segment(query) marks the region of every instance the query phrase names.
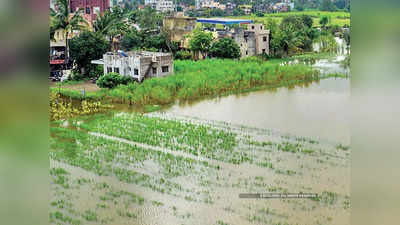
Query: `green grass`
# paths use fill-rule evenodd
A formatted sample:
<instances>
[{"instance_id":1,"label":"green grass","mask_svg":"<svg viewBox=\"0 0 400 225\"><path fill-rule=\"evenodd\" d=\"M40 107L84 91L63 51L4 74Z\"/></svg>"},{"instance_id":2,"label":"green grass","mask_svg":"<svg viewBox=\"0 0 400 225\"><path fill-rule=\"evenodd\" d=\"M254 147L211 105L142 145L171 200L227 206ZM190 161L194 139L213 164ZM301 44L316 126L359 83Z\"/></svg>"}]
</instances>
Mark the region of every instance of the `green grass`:
<instances>
[{"instance_id":1,"label":"green grass","mask_svg":"<svg viewBox=\"0 0 400 225\"><path fill-rule=\"evenodd\" d=\"M264 17L258 17L254 14L245 16L233 16L229 18L251 19L256 23L261 23L266 24L266 23L268 19L272 19L276 20L280 23L281 20L285 17L291 15L308 15L312 17L313 21L313 26L318 27L320 27L319 21L322 16L328 16L329 19L330 17L330 25L340 25L338 26L350 25L350 13L348 12L335 12L315 11L305 11L301 12L295 12L277 13L265 14Z\"/></svg>"},{"instance_id":2,"label":"green grass","mask_svg":"<svg viewBox=\"0 0 400 225\"><path fill-rule=\"evenodd\" d=\"M183 61L177 60L174 62L175 70L175 74L164 78L156 78L145 80L142 84L134 83L127 85L122 85L110 90L104 89L95 92L91 92L84 96L78 91L71 90L64 88L52 88L51 91L59 91L61 95L75 99L108 100L112 102L128 103L146 107L151 111L157 110L160 105L165 105L173 103L177 100L193 100L208 96L216 96L225 95L233 93L244 92L255 89L284 86L288 86L320 79L317 72L307 65L280 65L285 59L273 59L268 61L264 61L256 57L251 57L240 61L228 59L210 59L199 61Z\"/></svg>"}]
</instances>

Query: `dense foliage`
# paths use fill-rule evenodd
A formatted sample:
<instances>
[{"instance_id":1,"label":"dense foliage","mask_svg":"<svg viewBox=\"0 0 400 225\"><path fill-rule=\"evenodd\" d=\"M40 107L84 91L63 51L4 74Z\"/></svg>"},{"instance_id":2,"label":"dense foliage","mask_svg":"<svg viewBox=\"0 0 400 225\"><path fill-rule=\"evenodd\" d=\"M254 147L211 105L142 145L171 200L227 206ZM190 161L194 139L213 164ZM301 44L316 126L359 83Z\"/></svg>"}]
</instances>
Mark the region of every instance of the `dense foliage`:
<instances>
[{"instance_id":1,"label":"dense foliage","mask_svg":"<svg viewBox=\"0 0 400 225\"><path fill-rule=\"evenodd\" d=\"M54 3L56 7L57 5L57 10L50 9L50 34L54 34L57 29L62 29L65 33L64 39L66 48L65 49L66 55L68 59L69 53L69 44L67 40L70 34L75 30L83 30L87 28L87 22L83 19L82 14L83 14L82 9L72 14L71 11L68 0L55 0ZM53 35L49 38L53 39Z\"/></svg>"},{"instance_id":2,"label":"dense foliage","mask_svg":"<svg viewBox=\"0 0 400 225\"><path fill-rule=\"evenodd\" d=\"M307 15L303 15L299 16L290 16L284 17L279 25L275 20L268 20L267 26L270 31L270 48L272 56L286 56L306 51L310 51L312 47L313 40L318 37L318 33L316 29L312 27L313 22L311 17Z\"/></svg>"},{"instance_id":3,"label":"dense foliage","mask_svg":"<svg viewBox=\"0 0 400 225\"><path fill-rule=\"evenodd\" d=\"M127 84L133 81L132 80L129 76L121 76L120 74L116 73L109 73L107 74L102 76L98 79L96 83L99 87L104 88L108 88L110 89L122 84L126 85Z\"/></svg>"},{"instance_id":4,"label":"dense foliage","mask_svg":"<svg viewBox=\"0 0 400 225\"><path fill-rule=\"evenodd\" d=\"M203 58L205 58L207 55L210 49L213 38L211 33L202 31L198 29L195 29L191 37L189 42L189 46L190 50L194 52L195 54L200 53ZM196 58L198 58L197 55Z\"/></svg>"},{"instance_id":5,"label":"dense foliage","mask_svg":"<svg viewBox=\"0 0 400 225\"><path fill-rule=\"evenodd\" d=\"M214 42L211 47L210 53L212 57L223 58L240 58L240 49L236 42L230 38L224 38Z\"/></svg>"},{"instance_id":6,"label":"dense foliage","mask_svg":"<svg viewBox=\"0 0 400 225\"><path fill-rule=\"evenodd\" d=\"M85 31L78 36L71 39L70 44L70 53L71 57L75 62L79 71L83 74L89 74L91 69L95 67L91 65L91 60L99 59L103 58L103 54L107 52L109 47L109 43L101 34L87 31Z\"/></svg>"}]
</instances>

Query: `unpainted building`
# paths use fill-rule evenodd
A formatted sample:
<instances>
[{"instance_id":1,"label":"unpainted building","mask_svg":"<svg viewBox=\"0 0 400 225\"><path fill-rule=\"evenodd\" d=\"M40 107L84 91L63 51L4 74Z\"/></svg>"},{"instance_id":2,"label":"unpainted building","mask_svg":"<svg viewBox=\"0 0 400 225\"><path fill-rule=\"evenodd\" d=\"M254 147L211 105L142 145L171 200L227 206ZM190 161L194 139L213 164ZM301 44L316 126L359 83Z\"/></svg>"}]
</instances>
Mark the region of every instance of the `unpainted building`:
<instances>
[{"instance_id":1,"label":"unpainted building","mask_svg":"<svg viewBox=\"0 0 400 225\"><path fill-rule=\"evenodd\" d=\"M232 38L236 42L240 48L241 58L245 57L252 56L256 55L269 54L269 35L270 31L265 29L264 25L260 24L248 24L246 29L242 27L237 27L231 30L216 31L216 36L218 39L228 37Z\"/></svg>"},{"instance_id":2,"label":"unpainted building","mask_svg":"<svg viewBox=\"0 0 400 225\"><path fill-rule=\"evenodd\" d=\"M254 33L255 43L255 53L256 55L265 54L269 54L269 36L270 32L271 31L263 29L265 28L263 24L249 24L247 27L247 32L251 32Z\"/></svg>"},{"instance_id":3,"label":"unpainted building","mask_svg":"<svg viewBox=\"0 0 400 225\"><path fill-rule=\"evenodd\" d=\"M123 53L109 52L103 55L104 74L113 72L121 74L119 75L129 76L141 82L146 78L155 77L163 77L172 74L174 71L173 61L173 57L171 53L150 52L146 51L134 51Z\"/></svg>"},{"instance_id":4,"label":"unpainted building","mask_svg":"<svg viewBox=\"0 0 400 225\"><path fill-rule=\"evenodd\" d=\"M167 32L170 37L170 40L174 41L179 43L179 47L184 48L188 48L189 46L189 39L186 37L192 33L196 26L196 18L184 17L179 17L175 16L173 17L164 17L163 22L163 29Z\"/></svg>"}]
</instances>

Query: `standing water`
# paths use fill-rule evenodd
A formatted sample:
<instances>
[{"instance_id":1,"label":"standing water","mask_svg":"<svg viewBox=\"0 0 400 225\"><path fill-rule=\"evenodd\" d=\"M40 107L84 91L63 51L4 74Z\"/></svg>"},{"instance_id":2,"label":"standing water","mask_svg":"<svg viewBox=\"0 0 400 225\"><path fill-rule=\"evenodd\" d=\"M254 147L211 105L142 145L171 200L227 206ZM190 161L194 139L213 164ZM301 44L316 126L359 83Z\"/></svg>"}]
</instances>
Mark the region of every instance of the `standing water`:
<instances>
[{"instance_id":1,"label":"standing water","mask_svg":"<svg viewBox=\"0 0 400 225\"><path fill-rule=\"evenodd\" d=\"M187 116L193 116L205 119L221 121L244 125L277 130L283 132L345 143L349 143L348 112L347 110L350 93L350 80L341 78L329 78L307 85L288 88L284 87L272 90L266 90L245 94L228 96L215 99L204 100L195 102L177 104L165 111ZM306 63L311 63L313 67L320 70L322 74L339 73L349 75L350 71L349 67L342 64L342 62L348 53L346 44L344 39L336 38L338 49L338 54L328 59L321 59ZM294 63L301 63L298 60Z\"/></svg>"}]
</instances>

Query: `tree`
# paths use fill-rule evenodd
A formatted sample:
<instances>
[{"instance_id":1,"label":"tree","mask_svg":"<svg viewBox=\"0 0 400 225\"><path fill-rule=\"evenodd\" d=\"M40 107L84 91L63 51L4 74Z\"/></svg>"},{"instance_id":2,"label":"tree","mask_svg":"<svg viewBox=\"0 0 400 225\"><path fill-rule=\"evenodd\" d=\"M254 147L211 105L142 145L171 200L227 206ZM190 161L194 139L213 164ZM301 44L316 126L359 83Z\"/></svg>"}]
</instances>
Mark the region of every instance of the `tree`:
<instances>
[{"instance_id":1,"label":"tree","mask_svg":"<svg viewBox=\"0 0 400 225\"><path fill-rule=\"evenodd\" d=\"M142 48L143 43L142 40L142 39L139 33L136 29L133 28L127 33L123 36L120 43L122 48L127 51L131 50L135 48L138 49Z\"/></svg>"},{"instance_id":2,"label":"tree","mask_svg":"<svg viewBox=\"0 0 400 225\"><path fill-rule=\"evenodd\" d=\"M264 17L264 13L263 13L259 11L259 12L256 13L256 16L259 17Z\"/></svg>"},{"instance_id":3,"label":"tree","mask_svg":"<svg viewBox=\"0 0 400 225\"><path fill-rule=\"evenodd\" d=\"M329 22L329 20L328 16L322 16L319 21L320 24L324 29Z\"/></svg>"},{"instance_id":4,"label":"tree","mask_svg":"<svg viewBox=\"0 0 400 225\"><path fill-rule=\"evenodd\" d=\"M50 9L50 21L52 28L51 30L63 29L65 33L65 56L69 59L69 47L68 38L70 33L75 30L84 30L87 25L86 19L85 21L82 16L83 11L79 10L72 14L70 8L68 0L55 0L54 4L57 6L57 10Z\"/></svg>"},{"instance_id":5,"label":"tree","mask_svg":"<svg viewBox=\"0 0 400 225\"><path fill-rule=\"evenodd\" d=\"M195 29L193 33L191 38L189 42L189 46L190 50L194 52L196 55L196 52L199 52L203 57L204 58L206 57L208 52L213 38L211 33L205 32L198 29Z\"/></svg>"},{"instance_id":6,"label":"tree","mask_svg":"<svg viewBox=\"0 0 400 225\"><path fill-rule=\"evenodd\" d=\"M296 3L295 9L298 11L304 11L304 6L298 3Z\"/></svg>"},{"instance_id":7,"label":"tree","mask_svg":"<svg viewBox=\"0 0 400 225\"><path fill-rule=\"evenodd\" d=\"M110 31L112 26L114 25L115 19L112 15L110 11L106 10L103 15L97 17L93 24L94 30L96 32L98 32L104 35L105 37Z\"/></svg>"},{"instance_id":8,"label":"tree","mask_svg":"<svg viewBox=\"0 0 400 225\"><path fill-rule=\"evenodd\" d=\"M300 52L312 49L313 40L319 35L316 29L312 27L312 18L305 15L299 16L288 16L282 19L280 26L275 20L270 20L267 22L267 26L270 31L270 48L272 55L279 56L285 55L289 55L296 52Z\"/></svg>"},{"instance_id":9,"label":"tree","mask_svg":"<svg viewBox=\"0 0 400 225\"><path fill-rule=\"evenodd\" d=\"M238 8L235 8L232 13L234 17L235 16L241 16L245 15L245 12L242 10Z\"/></svg>"},{"instance_id":10,"label":"tree","mask_svg":"<svg viewBox=\"0 0 400 225\"><path fill-rule=\"evenodd\" d=\"M313 18L312 20L311 16L307 15L302 15L301 17L303 24L307 26L308 28L312 28L313 24Z\"/></svg>"},{"instance_id":11,"label":"tree","mask_svg":"<svg viewBox=\"0 0 400 225\"><path fill-rule=\"evenodd\" d=\"M214 57L223 58L239 58L240 56L240 49L238 45L230 38L223 38L213 43L210 50L210 54Z\"/></svg>"},{"instance_id":12,"label":"tree","mask_svg":"<svg viewBox=\"0 0 400 225\"><path fill-rule=\"evenodd\" d=\"M141 29L144 30L159 30L160 26L162 26L162 16L159 14L158 14L156 10L152 8L147 6L145 9L138 11L136 17L136 21Z\"/></svg>"},{"instance_id":13,"label":"tree","mask_svg":"<svg viewBox=\"0 0 400 225\"><path fill-rule=\"evenodd\" d=\"M225 16L225 11L222 10L218 8L214 9L211 9L210 11L210 15L214 17L220 17Z\"/></svg>"},{"instance_id":14,"label":"tree","mask_svg":"<svg viewBox=\"0 0 400 225\"><path fill-rule=\"evenodd\" d=\"M332 1L330 0L323 0L320 8L321 11L335 11L336 9L336 8Z\"/></svg>"},{"instance_id":15,"label":"tree","mask_svg":"<svg viewBox=\"0 0 400 225\"><path fill-rule=\"evenodd\" d=\"M94 32L84 31L77 37L71 38L70 49L71 57L75 62L78 68L77 68L81 73L86 75L89 74L91 68L92 68L91 64L91 60L102 58L104 53L106 53L109 48L109 44L107 40L100 34Z\"/></svg>"}]
</instances>

